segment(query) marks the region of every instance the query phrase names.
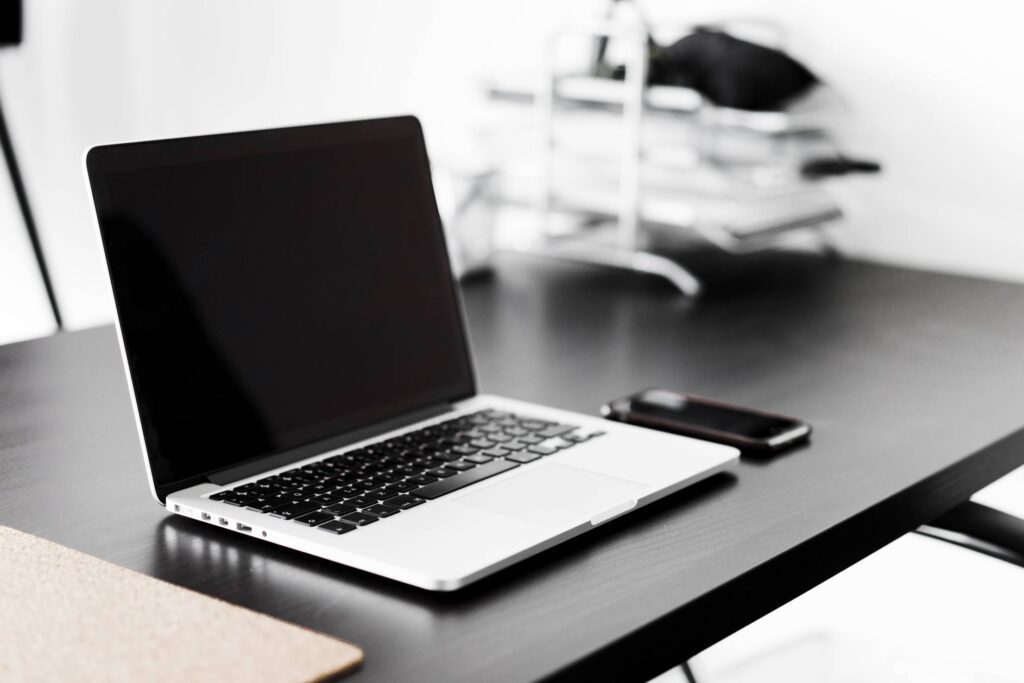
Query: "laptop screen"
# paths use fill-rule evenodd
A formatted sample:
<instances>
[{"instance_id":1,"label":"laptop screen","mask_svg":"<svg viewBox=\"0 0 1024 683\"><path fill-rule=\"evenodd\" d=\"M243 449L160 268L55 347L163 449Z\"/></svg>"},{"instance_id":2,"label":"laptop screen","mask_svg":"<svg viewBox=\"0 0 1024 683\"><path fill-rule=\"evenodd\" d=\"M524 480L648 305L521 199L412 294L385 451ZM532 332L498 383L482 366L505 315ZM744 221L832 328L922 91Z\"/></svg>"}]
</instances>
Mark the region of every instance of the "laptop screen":
<instances>
[{"instance_id":1,"label":"laptop screen","mask_svg":"<svg viewBox=\"0 0 1024 683\"><path fill-rule=\"evenodd\" d=\"M419 125L414 118L400 118L102 147L91 150L87 162L128 364L156 491L260 456L282 452L422 408L471 396L475 384Z\"/></svg>"}]
</instances>

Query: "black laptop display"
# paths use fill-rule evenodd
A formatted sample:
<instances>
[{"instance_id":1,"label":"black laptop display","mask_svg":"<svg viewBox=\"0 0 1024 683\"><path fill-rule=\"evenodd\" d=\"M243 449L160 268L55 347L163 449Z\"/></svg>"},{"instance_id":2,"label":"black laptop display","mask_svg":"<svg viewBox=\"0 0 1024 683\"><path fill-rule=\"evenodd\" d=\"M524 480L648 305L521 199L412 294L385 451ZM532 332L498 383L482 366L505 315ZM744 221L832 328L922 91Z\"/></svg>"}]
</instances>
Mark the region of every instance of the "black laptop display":
<instances>
[{"instance_id":1,"label":"black laptop display","mask_svg":"<svg viewBox=\"0 0 1024 683\"><path fill-rule=\"evenodd\" d=\"M353 124L312 126L272 132L257 132L96 148L87 161L152 476L159 496L210 473L261 456L283 452L418 409L473 395L474 383L439 217L422 207L436 206L419 125L413 117Z\"/></svg>"}]
</instances>

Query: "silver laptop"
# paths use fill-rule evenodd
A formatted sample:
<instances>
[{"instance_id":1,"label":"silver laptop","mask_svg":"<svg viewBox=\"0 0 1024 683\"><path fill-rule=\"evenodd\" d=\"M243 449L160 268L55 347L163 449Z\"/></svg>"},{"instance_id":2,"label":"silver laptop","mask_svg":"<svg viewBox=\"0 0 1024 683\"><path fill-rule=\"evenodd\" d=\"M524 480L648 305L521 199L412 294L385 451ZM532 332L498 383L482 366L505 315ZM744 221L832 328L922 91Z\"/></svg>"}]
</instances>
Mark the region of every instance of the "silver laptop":
<instances>
[{"instance_id":1,"label":"silver laptop","mask_svg":"<svg viewBox=\"0 0 1024 683\"><path fill-rule=\"evenodd\" d=\"M430 590L453 590L729 467L738 461L736 449L477 392L457 288L453 280L421 130L416 118L396 118L105 146L88 151L86 164L116 305L119 335L152 492L173 513Z\"/></svg>"}]
</instances>

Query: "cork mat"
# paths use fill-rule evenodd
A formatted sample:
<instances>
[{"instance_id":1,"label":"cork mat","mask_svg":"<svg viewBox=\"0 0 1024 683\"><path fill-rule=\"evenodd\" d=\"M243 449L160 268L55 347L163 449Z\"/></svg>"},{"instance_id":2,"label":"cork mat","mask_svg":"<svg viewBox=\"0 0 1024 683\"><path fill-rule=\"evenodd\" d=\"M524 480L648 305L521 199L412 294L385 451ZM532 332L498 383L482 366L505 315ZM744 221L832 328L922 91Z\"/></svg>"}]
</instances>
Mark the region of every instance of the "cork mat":
<instances>
[{"instance_id":1,"label":"cork mat","mask_svg":"<svg viewBox=\"0 0 1024 683\"><path fill-rule=\"evenodd\" d=\"M248 683L307 681L322 681L359 666L363 659L362 651L351 644L229 604L120 567L30 535L0 525L0 681L244 681Z\"/></svg>"}]
</instances>

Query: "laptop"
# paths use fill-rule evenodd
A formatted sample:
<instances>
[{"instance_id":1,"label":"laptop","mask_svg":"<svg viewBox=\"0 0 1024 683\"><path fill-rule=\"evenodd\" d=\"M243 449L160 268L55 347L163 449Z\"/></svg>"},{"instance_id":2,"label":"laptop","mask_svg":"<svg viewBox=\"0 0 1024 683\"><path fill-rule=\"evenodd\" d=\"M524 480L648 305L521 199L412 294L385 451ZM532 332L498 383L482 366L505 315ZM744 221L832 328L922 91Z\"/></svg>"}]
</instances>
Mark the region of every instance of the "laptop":
<instances>
[{"instance_id":1,"label":"laptop","mask_svg":"<svg viewBox=\"0 0 1024 683\"><path fill-rule=\"evenodd\" d=\"M412 116L94 147L86 154L86 166L116 307L118 333L152 495L175 514L437 592L456 589L734 465L739 452L732 448L507 398L478 394L459 295L451 270L420 124Z\"/></svg>"}]
</instances>

